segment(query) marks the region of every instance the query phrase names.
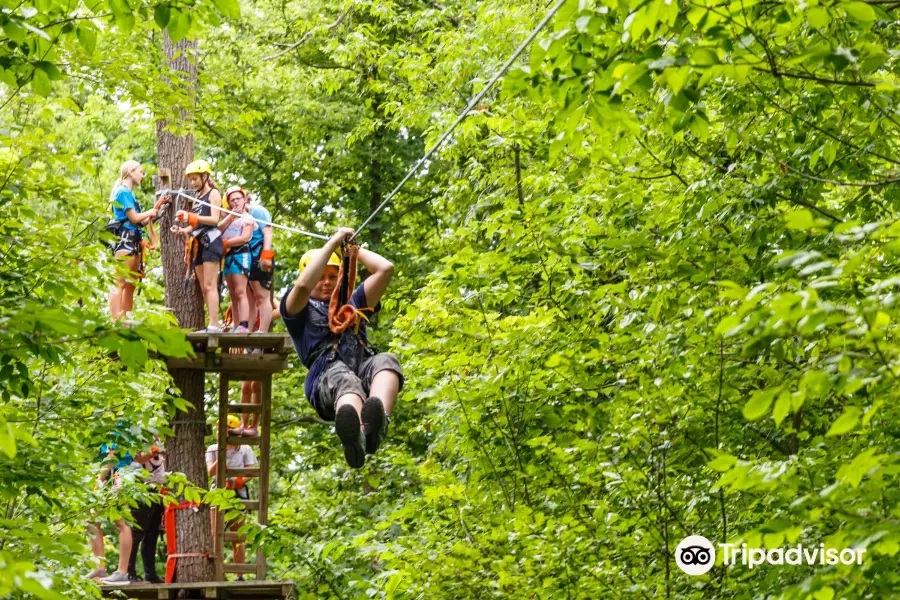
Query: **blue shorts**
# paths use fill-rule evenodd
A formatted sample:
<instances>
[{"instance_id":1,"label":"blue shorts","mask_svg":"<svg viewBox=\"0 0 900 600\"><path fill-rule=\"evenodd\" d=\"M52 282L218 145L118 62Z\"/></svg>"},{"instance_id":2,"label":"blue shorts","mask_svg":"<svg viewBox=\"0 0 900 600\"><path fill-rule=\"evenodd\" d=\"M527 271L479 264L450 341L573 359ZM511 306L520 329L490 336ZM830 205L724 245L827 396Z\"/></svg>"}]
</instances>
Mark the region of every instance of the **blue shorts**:
<instances>
[{"instance_id":1,"label":"blue shorts","mask_svg":"<svg viewBox=\"0 0 900 600\"><path fill-rule=\"evenodd\" d=\"M225 268L223 272L224 275L242 275L246 277L249 276L251 269L251 262L252 256L250 252L242 252L235 254L228 253L225 258Z\"/></svg>"}]
</instances>

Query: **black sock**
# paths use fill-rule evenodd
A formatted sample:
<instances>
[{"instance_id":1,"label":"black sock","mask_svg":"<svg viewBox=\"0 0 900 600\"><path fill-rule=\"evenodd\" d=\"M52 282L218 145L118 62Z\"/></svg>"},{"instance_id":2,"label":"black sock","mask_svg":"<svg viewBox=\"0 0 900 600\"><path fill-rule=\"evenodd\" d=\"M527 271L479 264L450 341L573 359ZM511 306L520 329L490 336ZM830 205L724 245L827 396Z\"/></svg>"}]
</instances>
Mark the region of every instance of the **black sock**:
<instances>
[{"instance_id":1,"label":"black sock","mask_svg":"<svg viewBox=\"0 0 900 600\"><path fill-rule=\"evenodd\" d=\"M242 326L246 328L249 328L248 321L240 321L239 326Z\"/></svg>"}]
</instances>

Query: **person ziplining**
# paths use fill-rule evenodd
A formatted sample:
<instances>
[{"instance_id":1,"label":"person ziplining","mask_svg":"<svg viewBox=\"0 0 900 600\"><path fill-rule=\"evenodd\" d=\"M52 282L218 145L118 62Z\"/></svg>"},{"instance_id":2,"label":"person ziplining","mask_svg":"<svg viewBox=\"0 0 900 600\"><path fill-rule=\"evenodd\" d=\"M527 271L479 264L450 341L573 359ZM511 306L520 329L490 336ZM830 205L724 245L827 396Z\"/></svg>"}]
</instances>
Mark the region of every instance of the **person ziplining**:
<instances>
[{"instance_id":1,"label":"person ziplining","mask_svg":"<svg viewBox=\"0 0 900 600\"><path fill-rule=\"evenodd\" d=\"M376 314L381 310L380 301L393 275L393 263L374 252L351 245L347 247L342 260L334 253L356 233L351 228L340 228L321 248L306 252L300 260L300 273L292 288L281 300L280 313L301 361L309 369L304 386L306 397L322 419L335 422L335 429L343 447L346 461L353 468L363 467L366 455L377 451L386 432L391 413L404 380L401 366L394 354L377 352L367 340L367 311ZM356 277L356 258L371 274L351 293Z\"/></svg>"}]
</instances>

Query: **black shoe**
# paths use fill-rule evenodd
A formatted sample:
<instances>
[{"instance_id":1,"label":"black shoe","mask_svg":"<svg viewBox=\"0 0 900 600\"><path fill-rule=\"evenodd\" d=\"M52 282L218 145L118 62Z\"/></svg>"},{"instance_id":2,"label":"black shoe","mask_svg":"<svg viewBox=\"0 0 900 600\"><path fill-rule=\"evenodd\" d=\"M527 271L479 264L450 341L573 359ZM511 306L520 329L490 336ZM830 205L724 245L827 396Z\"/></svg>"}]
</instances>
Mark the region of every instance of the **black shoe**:
<instances>
[{"instance_id":1,"label":"black shoe","mask_svg":"<svg viewBox=\"0 0 900 600\"><path fill-rule=\"evenodd\" d=\"M144 580L139 576L135 574L128 574L129 583L132 584L139 584L144 583Z\"/></svg>"},{"instance_id":2,"label":"black shoe","mask_svg":"<svg viewBox=\"0 0 900 600\"><path fill-rule=\"evenodd\" d=\"M146 579L146 583L151 584L163 584L166 582L154 573L152 576L148 576Z\"/></svg>"},{"instance_id":3,"label":"black shoe","mask_svg":"<svg viewBox=\"0 0 900 600\"><path fill-rule=\"evenodd\" d=\"M361 468L365 462L365 452L364 448L365 436L360 426L360 422L355 408L350 405L343 405L337 412L335 419L335 427L344 449L345 458L349 466L356 469Z\"/></svg>"},{"instance_id":4,"label":"black shoe","mask_svg":"<svg viewBox=\"0 0 900 600\"><path fill-rule=\"evenodd\" d=\"M386 417L384 407L382 402L379 398L372 396L365 401L362 410L362 418L364 430L366 438L365 450L367 454L375 454L379 446L386 429Z\"/></svg>"}]
</instances>

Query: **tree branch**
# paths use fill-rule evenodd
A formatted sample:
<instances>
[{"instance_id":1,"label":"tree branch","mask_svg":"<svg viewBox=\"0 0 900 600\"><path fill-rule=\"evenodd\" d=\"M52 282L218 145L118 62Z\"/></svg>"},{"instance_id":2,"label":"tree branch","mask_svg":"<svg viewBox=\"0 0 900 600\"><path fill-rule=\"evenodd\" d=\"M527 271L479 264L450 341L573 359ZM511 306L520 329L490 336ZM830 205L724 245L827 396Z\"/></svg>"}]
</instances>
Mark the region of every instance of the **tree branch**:
<instances>
[{"instance_id":1,"label":"tree branch","mask_svg":"<svg viewBox=\"0 0 900 600\"><path fill-rule=\"evenodd\" d=\"M266 61L273 60L287 54L301 45L311 38L318 28L312 28L305 33L298 41L289 45L283 50L273 55L264 58L261 60ZM332 30L339 26L350 12L352 7L346 10L332 23L323 28L327 30Z\"/></svg>"}]
</instances>

